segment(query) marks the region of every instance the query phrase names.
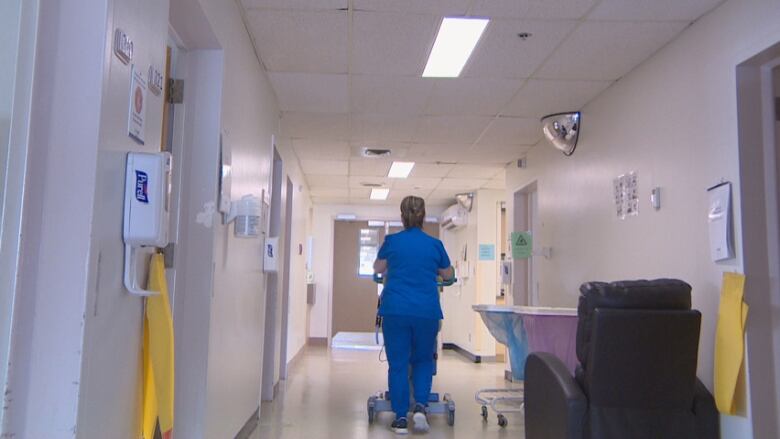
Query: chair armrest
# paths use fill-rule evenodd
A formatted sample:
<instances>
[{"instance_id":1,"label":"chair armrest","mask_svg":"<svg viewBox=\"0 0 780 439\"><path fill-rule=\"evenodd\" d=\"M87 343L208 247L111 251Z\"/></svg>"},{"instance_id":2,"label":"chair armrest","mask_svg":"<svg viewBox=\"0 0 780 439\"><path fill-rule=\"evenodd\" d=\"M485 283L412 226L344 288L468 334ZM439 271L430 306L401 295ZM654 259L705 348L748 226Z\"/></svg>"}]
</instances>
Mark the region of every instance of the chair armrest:
<instances>
[{"instance_id":1,"label":"chair armrest","mask_svg":"<svg viewBox=\"0 0 780 439\"><path fill-rule=\"evenodd\" d=\"M528 356L525 368L524 398L525 402L525 419L526 439L582 439L587 407L587 398L562 361L550 353L536 352Z\"/></svg>"},{"instance_id":2,"label":"chair armrest","mask_svg":"<svg viewBox=\"0 0 780 439\"><path fill-rule=\"evenodd\" d=\"M693 413L694 411L696 426L696 439L717 439L720 437L719 430L719 417L713 396L700 380L697 379L694 392Z\"/></svg>"}]
</instances>

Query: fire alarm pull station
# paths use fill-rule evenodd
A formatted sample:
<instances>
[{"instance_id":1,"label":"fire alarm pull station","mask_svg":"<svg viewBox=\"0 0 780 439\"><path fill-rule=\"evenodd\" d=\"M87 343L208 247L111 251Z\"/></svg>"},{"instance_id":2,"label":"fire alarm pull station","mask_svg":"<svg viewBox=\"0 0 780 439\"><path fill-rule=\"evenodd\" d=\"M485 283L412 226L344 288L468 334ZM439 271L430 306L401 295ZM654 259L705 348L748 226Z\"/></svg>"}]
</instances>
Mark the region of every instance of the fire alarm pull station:
<instances>
[{"instance_id":1,"label":"fire alarm pull station","mask_svg":"<svg viewBox=\"0 0 780 439\"><path fill-rule=\"evenodd\" d=\"M127 156L124 209L123 238L125 246L124 285L131 294L142 296L156 295L156 291L145 290L138 285L137 264L138 254L153 252L158 247L165 247L168 243L169 205L171 158L170 153L140 153L130 152Z\"/></svg>"}]
</instances>

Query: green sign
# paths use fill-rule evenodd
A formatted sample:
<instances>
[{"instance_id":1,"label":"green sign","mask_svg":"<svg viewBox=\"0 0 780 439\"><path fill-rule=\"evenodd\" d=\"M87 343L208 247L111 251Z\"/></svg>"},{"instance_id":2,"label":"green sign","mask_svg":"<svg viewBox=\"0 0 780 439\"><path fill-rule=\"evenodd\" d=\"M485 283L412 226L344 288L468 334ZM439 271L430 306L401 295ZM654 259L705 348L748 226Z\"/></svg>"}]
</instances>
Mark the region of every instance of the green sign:
<instances>
[{"instance_id":1,"label":"green sign","mask_svg":"<svg viewBox=\"0 0 780 439\"><path fill-rule=\"evenodd\" d=\"M528 232L511 232L511 237L512 259L526 259L531 257L532 253L532 235Z\"/></svg>"}]
</instances>

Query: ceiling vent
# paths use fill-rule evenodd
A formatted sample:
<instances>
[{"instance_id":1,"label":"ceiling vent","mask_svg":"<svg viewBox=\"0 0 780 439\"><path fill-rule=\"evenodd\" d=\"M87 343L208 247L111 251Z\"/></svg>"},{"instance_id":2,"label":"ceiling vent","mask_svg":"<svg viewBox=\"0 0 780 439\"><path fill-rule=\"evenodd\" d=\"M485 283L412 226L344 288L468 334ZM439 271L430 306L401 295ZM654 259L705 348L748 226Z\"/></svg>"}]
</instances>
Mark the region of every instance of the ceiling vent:
<instances>
[{"instance_id":1,"label":"ceiling vent","mask_svg":"<svg viewBox=\"0 0 780 439\"><path fill-rule=\"evenodd\" d=\"M362 148L361 153L362 156L368 158L386 158L391 156L392 152L390 149L364 147L366 148Z\"/></svg>"},{"instance_id":2,"label":"ceiling vent","mask_svg":"<svg viewBox=\"0 0 780 439\"><path fill-rule=\"evenodd\" d=\"M361 186L371 188L378 188L382 187L382 184L378 183L362 182L361 181Z\"/></svg>"}]
</instances>

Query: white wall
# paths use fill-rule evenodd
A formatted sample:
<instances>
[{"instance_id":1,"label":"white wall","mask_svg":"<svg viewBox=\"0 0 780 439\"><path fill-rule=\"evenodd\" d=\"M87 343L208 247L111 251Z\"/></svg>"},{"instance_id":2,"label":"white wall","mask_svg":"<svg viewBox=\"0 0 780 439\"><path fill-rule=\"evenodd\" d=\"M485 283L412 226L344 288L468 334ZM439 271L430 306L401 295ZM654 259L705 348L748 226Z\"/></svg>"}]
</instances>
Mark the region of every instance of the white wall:
<instances>
[{"instance_id":1,"label":"white wall","mask_svg":"<svg viewBox=\"0 0 780 439\"><path fill-rule=\"evenodd\" d=\"M28 169L23 220L22 258L15 306L8 388L6 392L6 417L3 434L10 437L41 438L72 438L76 428L80 389L85 316L94 312L86 309L86 292L94 282L94 271L89 268L98 258L99 251L92 251L91 241L100 126L106 40L106 21L108 6L106 1L83 2L41 0L40 10ZM135 348L118 343L113 346L118 356L133 356L126 352ZM135 405L123 414L129 418L135 414Z\"/></svg>"},{"instance_id":2,"label":"white wall","mask_svg":"<svg viewBox=\"0 0 780 439\"><path fill-rule=\"evenodd\" d=\"M162 98L147 94L145 145L136 144L127 134L129 67L120 63L112 53L113 30L119 26L134 39L134 61L145 71L150 63L163 68L168 37L168 1L144 0L111 0L84 2L42 0L32 137L24 222L23 265L20 270L19 300L16 305L5 434L29 438L103 437L138 437L142 300L128 295L122 286L123 259L121 234L125 154L129 151L158 151L161 132ZM177 373L178 386L191 386L201 400L204 416L179 429L185 437L232 438L257 408L259 402L265 295L260 264L261 240L236 240L231 228L220 225L214 228L214 253L201 258L215 261L213 290L208 284L204 323L208 345L208 368L197 382L179 382L187 373ZM223 51L197 58L223 60L222 120L233 149L233 197L269 188L271 135L278 132L279 114L274 94L254 51L235 2L204 0L200 3ZM281 147L287 173L297 188L294 211L308 209L308 194L296 161ZM216 194L215 179L204 178L205 192ZM290 340L294 348L302 345L301 327ZM294 243L302 234L300 214L294 226ZM300 308L301 288L295 280L296 309ZM178 371L193 369L193 365L178 363Z\"/></svg>"},{"instance_id":3,"label":"white wall","mask_svg":"<svg viewBox=\"0 0 780 439\"><path fill-rule=\"evenodd\" d=\"M232 227L218 225L216 230L214 295L212 300L206 429L205 437L217 439L234 436L258 406L262 368L265 307L265 277L261 271L262 243L258 240L244 240L233 237ZM242 21L237 3L218 0L200 0L206 16L224 51L225 62L222 100L222 124L232 146L233 198L270 189L270 173L272 161L271 136L279 134L279 112L276 98L265 73L254 53L251 41ZM277 147L284 162L283 184L290 177L295 188L293 212L308 211L308 193L297 162L285 142L278 140ZM302 259L294 258L295 264L291 270L291 303L300 308L300 298L306 296L293 274L301 270ZM302 345L300 332L304 329L296 327L290 332L288 352L294 355ZM301 222L293 217L293 248L299 241ZM300 320L296 314L289 320L300 326Z\"/></svg>"},{"instance_id":4,"label":"white wall","mask_svg":"<svg viewBox=\"0 0 780 439\"><path fill-rule=\"evenodd\" d=\"M310 327L308 337L313 338L328 338L330 333L330 318L333 281L333 251L334 221L336 216L340 214L352 214L363 220L377 220L400 221L400 200L398 205L341 205L317 204L313 205L312 235L314 239L312 268L316 289L316 300L314 305L310 307ZM441 213L442 209L436 206L426 206L427 216L437 216Z\"/></svg>"},{"instance_id":5,"label":"white wall","mask_svg":"<svg viewBox=\"0 0 780 439\"><path fill-rule=\"evenodd\" d=\"M568 158L542 143L528 154L528 169L507 168L508 208L512 210L513 190L537 180L541 229L534 240L552 248L552 259L540 261L540 296L543 305L576 306L579 285L584 281L638 278L673 277L684 279L693 286L693 305L703 313L699 359L699 375L707 386L712 388L714 338L722 271L742 270L742 257L718 264L710 262L707 235L707 196L705 189L722 178L734 183L734 205L739 206L739 170L737 164L736 65L780 40L780 7L772 0L731 0L693 25L678 38L583 108L583 137L574 155ZM639 172L640 215L622 221L615 218L612 195L612 177L631 171ZM723 438L744 438L752 435L747 409L742 406L740 416L723 418ZM647 201L652 186L662 187L662 210L654 212ZM735 230L740 231L741 215L736 208ZM736 246L739 250L742 238L737 232Z\"/></svg>"},{"instance_id":6,"label":"white wall","mask_svg":"<svg viewBox=\"0 0 780 439\"><path fill-rule=\"evenodd\" d=\"M459 280L458 284L445 288L442 298L442 305L445 316L442 331L442 342L453 343L475 355L492 356L496 355L496 343L479 316L471 307L476 304L495 304L497 292L497 259L493 261L479 261L479 244L494 244L496 258L499 258L500 246L496 236L498 223L497 206L505 197L504 192L496 190L478 190L475 195L467 226L461 229L453 231L442 230L441 234L443 243L454 266ZM469 263L469 277L465 278L465 268L461 259L464 245L467 249L467 259Z\"/></svg>"}]
</instances>

